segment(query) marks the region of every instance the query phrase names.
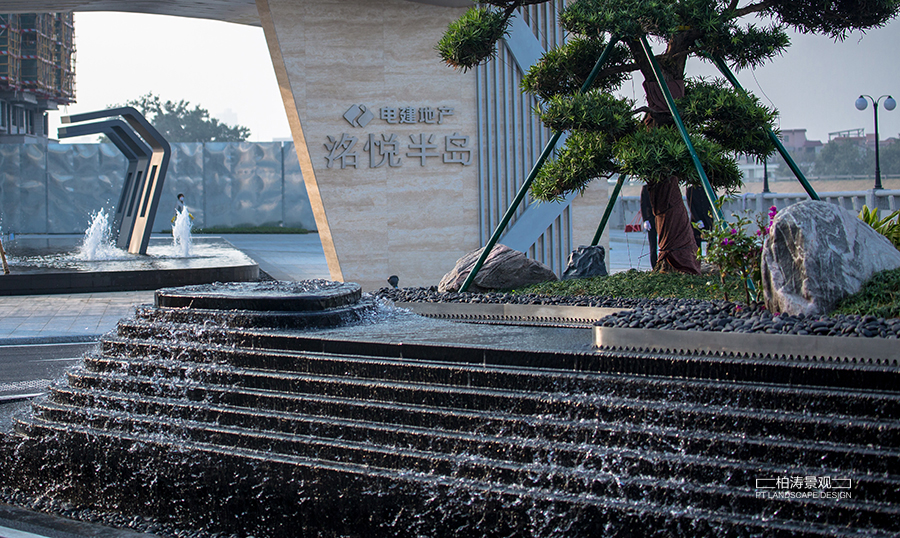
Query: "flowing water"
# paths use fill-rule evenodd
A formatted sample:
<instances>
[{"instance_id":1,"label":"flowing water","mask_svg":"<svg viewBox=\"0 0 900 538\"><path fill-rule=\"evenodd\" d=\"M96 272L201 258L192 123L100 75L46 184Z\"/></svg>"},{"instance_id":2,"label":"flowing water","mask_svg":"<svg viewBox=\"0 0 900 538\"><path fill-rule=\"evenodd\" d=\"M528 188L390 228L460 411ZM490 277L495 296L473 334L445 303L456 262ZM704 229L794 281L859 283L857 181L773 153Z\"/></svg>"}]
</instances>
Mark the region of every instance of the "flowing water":
<instances>
[{"instance_id":1,"label":"flowing water","mask_svg":"<svg viewBox=\"0 0 900 538\"><path fill-rule=\"evenodd\" d=\"M131 255L126 251L117 248L112 237L108 216L104 209L100 209L92 218L92 222L85 232L84 237L76 252L71 255L77 260L84 261L118 260L127 258Z\"/></svg>"},{"instance_id":2,"label":"flowing water","mask_svg":"<svg viewBox=\"0 0 900 538\"><path fill-rule=\"evenodd\" d=\"M58 239L34 240L22 237L10 242L8 253L10 264L18 272L47 269L69 269L81 271L112 270L126 270L130 267L140 268L169 260L174 261L216 255L202 244L198 253L191 234L191 217L187 210L180 213L174 223L172 242L167 244L152 240L146 256L135 255L117 247L115 233L111 228L110 217L104 208L93 215L90 223L79 243L75 244L63 238Z\"/></svg>"},{"instance_id":3,"label":"flowing water","mask_svg":"<svg viewBox=\"0 0 900 538\"><path fill-rule=\"evenodd\" d=\"M172 231L173 237L173 245L174 255L178 257L191 257L193 254L193 243L191 234L192 222L193 218L189 212L188 208L185 206L183 210L178 212L174 222Z\"/></svg>"}]
</instances>

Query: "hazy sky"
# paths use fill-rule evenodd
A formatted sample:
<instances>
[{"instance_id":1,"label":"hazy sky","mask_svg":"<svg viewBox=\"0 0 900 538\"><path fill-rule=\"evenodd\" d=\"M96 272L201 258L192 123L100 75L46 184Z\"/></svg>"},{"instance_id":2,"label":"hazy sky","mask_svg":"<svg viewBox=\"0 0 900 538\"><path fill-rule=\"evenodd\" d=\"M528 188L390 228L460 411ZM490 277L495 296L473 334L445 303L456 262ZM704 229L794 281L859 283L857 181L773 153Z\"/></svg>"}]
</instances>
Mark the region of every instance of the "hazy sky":
<instances>
[{"instance_id":1,"label":"hazy sky","mask_svg":"<svg viewBox=\"0 0 900 538\"><path fill-rule=\"evenodd\" d=\"M274 138L290 138L290 131L262 28L214 21L167 16L102 12L75 12L76 72L76 103L50 114L51 136L55 135L59 116L104 109L109 105L120 104L152 91L164 100L185 100L209 110L211 115L231 125L238 124L251 128L251 141L270 141Z\"/></svg>"},{"instance_id":2,"label":"hazy sky","mask_svg":"<svg viewBox=\"0 0 900 538\"><path fill-rule=\"evenodd\" d=\"M290 137L288 126L262 28L203 20L140 14L76 12L75 16L76 46L76 103L51 114L51 135L55 134L60 115L98 110L133 99L151 91L168 100L186 100L200 105L225 123L249 126L253 142ZM860 93L877 97L891 93L900 101L900 70L897 57L900 52L900 20L889 26L836 43L825 37L794 35L788 53L754 72L744 71L737 74L744 87L780 111L781 129L807 128L808 138L827 141L829 132L863 127L870 134L874 129L872 106L861 112L853 106ZM890 111L879 107L879 128L881 139L900 136L900 108ZM688 64L691 74L713 74L714 69L707 65ZM633 85L635 97L641 96L639 76ZM625 83L626 94L632 92L632 82Z\"/></svg>"}]
</instances>

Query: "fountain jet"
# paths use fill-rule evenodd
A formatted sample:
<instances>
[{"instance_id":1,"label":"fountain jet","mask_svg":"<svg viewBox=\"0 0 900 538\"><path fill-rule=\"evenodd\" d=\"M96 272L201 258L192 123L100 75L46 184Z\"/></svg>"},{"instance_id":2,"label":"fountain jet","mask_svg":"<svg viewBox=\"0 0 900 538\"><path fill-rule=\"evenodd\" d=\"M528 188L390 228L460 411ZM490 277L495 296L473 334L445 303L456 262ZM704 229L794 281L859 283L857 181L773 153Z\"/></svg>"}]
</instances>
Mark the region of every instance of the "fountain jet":
<instances>
[{"instance_id":1,"label":"fountain jet","mask_svg":"<svg viewBox=\"0 0 900 538\"><path fill-rule=\"evenodd\" d=\"M146 254L155 217L171 153L170 145L155 128L133 107L122 107L106 110L61 117L61 123L68 124L120 116L126 121L114 119L79 125L73 125L60 128L58 132L59 139L90 134L105 134L127 158L129 163L114 219L114 229L119 247L133 254Z\"/></svg>"}]
</instances>

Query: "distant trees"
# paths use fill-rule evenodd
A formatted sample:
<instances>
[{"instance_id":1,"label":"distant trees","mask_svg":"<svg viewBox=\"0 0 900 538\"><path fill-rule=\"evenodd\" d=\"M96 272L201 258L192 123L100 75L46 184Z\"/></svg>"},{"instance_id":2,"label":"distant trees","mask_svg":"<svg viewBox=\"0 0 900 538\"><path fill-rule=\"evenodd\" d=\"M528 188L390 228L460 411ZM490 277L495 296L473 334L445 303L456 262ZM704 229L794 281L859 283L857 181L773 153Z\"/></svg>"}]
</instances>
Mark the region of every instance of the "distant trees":
<instances>
[{"instance_id":1,"label":"distant trees","mask_svg":"<svg viewBox=\"0 0 900 538\"><path fill-rule=\"evenodd\" d=\"M145 95L126 102L124 106L132 106L144 115L151 124L170 142L238 142L247 140L251 133L250 128L240 125L230 126L215 118L210 117L209 111L198 105L190 108L190 102L183 100L176 102L168 100L164 102L159 96L150 92ZM124 105L113 105L109 108L119 107Z\"/></svg>"},{"instance_id":2,"label":"distant trees","mask_svg":"<svg viewBox=\"0 0 900 538\"><path fill-rule=\"evenodd\" d=\"M860 145L857 141L844 138L836 138L823 146L816 158L814 170L816 176L840 176L861 175L874 173L874 151L870 152L864 145Z\"/></svg>"},{"instance_id":3,"label":"distant trees","mask_svg":"<svg viewBox=\"0 0 900 538\"><path fill-rule=\"evenodd\" d=\"M900 175L900 142L895 142L891 144L882 145L880 148L880 160L882 173L890 175Z\"/></svg>"},{"instance_id":4,"label":"distant trees","mask_svg":"<svg viewBox=\"0 0 900 538\"><path fill-rule=\"evenodd\" d=\"M805 173L815 177L833 177L866 176L873 177L875 173L875 151L873 147L869 147L857 140L846 138L836 138L822 146L813 163L801 163L801 168ZM893 141L889 142L882 141L879 146L880 160L881 175L900 175L900 142ZM778 177L787 177L792 175L788 167L779 158L770 160L770 164L777 163Z\"/></svg>"}]
</instances>

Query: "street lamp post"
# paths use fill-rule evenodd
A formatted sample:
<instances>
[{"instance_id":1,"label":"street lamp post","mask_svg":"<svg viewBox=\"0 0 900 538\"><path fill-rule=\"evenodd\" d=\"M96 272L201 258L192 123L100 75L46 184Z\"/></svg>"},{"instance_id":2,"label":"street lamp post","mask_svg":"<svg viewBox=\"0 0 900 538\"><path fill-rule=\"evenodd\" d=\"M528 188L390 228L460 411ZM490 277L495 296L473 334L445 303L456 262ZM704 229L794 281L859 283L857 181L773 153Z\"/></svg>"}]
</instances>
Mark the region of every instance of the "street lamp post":
<instances>
[{"instance_id":1,"label":"street lamp post","mask_svg":"<svg viewBox=\"0 0 900 538\"><path fill-rule=\"evenodd\" d=\"M871 96L863 94L856 100L855 105L858 110L863 110L867 107L869 99L873 102L875 131L875 147L876 165L875 172L876 176L874 189L882 189L881 175L880 170L879 145L878 120L878 106L881 100L885 98L884 105L885 109L892 110L896 107L896 102L891 95L883 95L877 99Z\"/></svg>"}]
</instances>

